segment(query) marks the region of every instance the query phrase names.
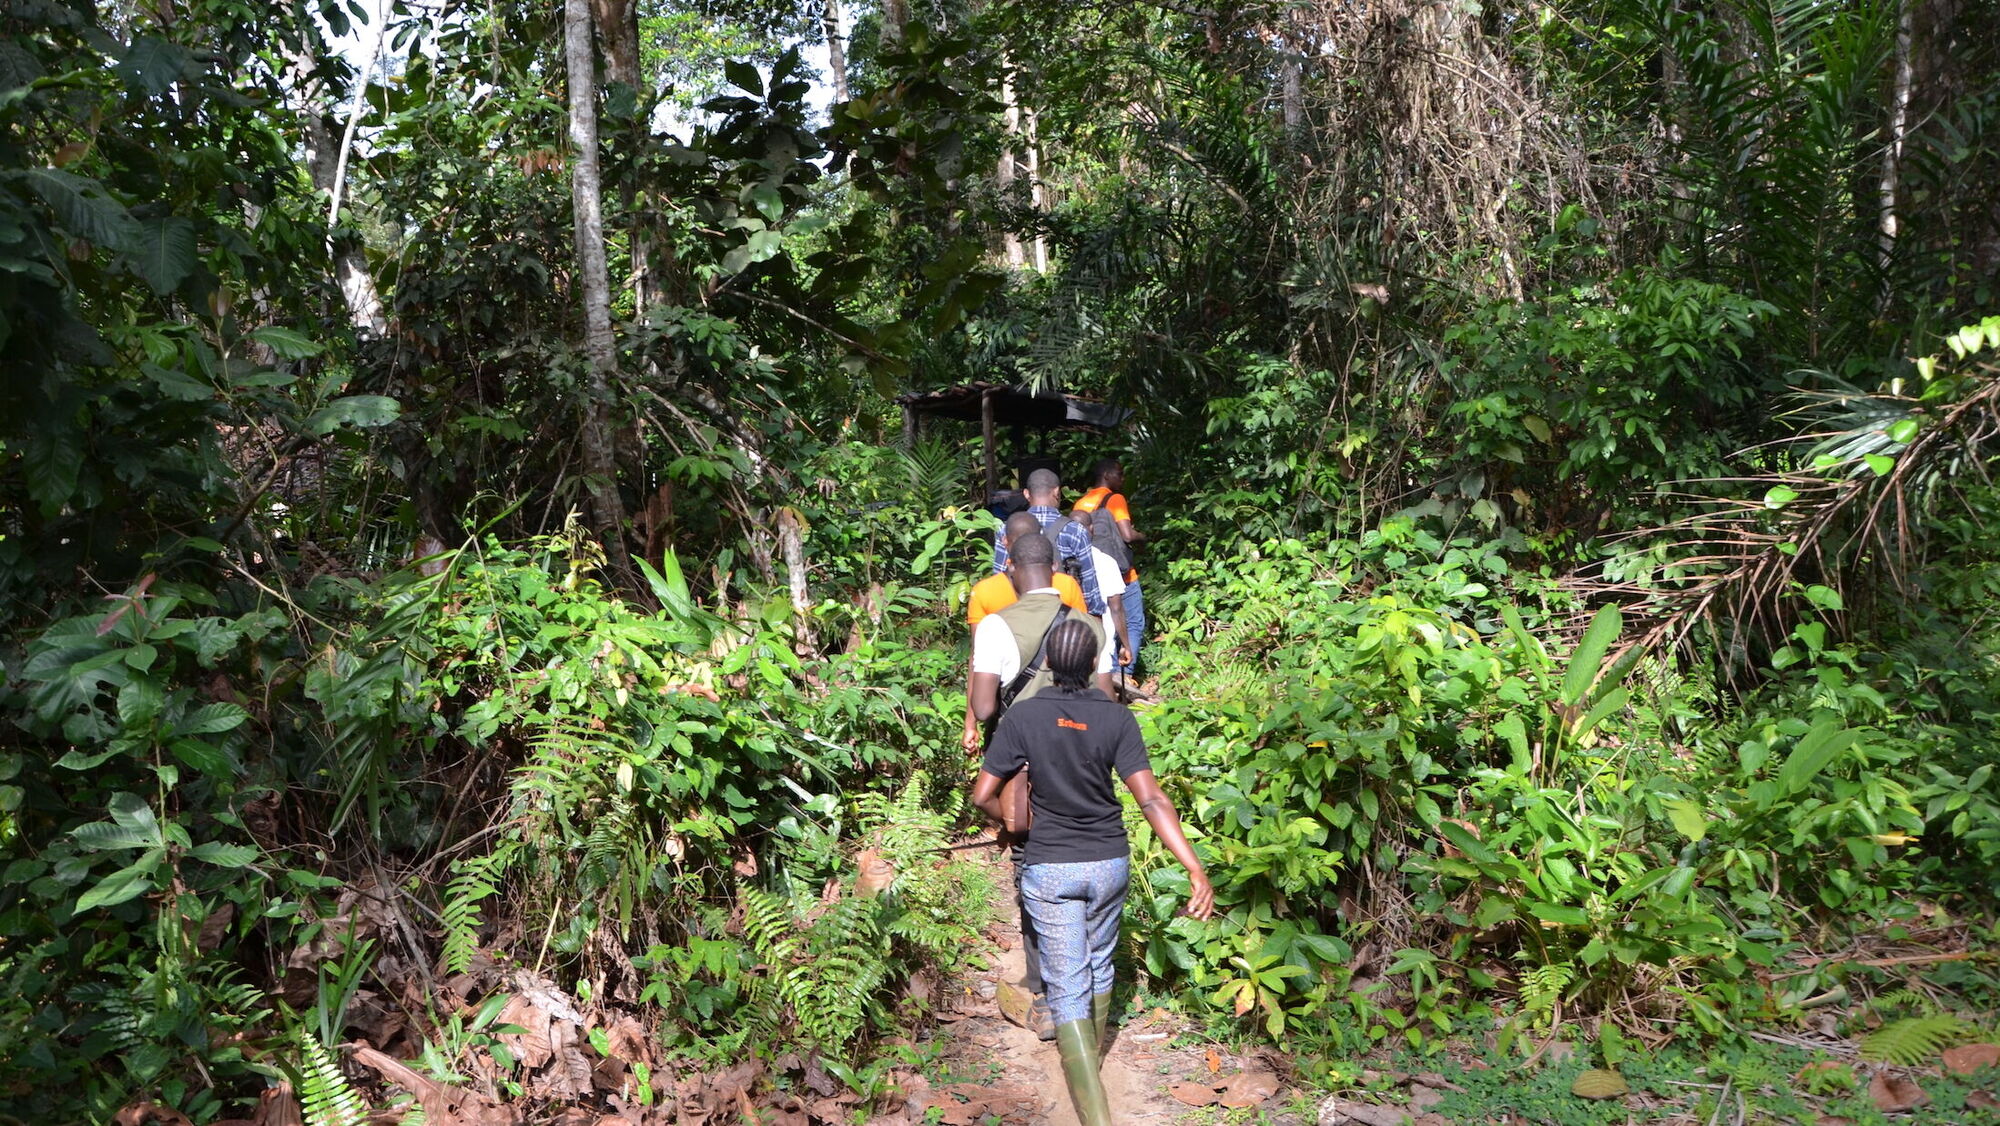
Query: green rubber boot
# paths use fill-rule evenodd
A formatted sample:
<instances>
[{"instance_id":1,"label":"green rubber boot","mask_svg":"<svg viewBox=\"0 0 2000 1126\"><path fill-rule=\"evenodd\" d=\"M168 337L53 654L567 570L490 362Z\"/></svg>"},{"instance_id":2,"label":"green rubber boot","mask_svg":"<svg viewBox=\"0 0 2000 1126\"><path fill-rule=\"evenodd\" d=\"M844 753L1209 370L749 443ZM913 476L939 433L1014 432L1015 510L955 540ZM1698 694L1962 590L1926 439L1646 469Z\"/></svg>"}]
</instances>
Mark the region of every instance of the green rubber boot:
<instances>
[{"instance_id":1,"label":"green rubber boot","mask_svg":"<svg viewBox=\"0 0 2000 1126\"><path fill-rule=\"evenodd\" d=\"M1092 1001L1092 1022L1100 1058L1109 1051L1108 1024L1113 994L1106 992L1093 995Z\"/></svg>"},{"instance_id":2,"label":"green rubber boot","mask_svg":"<svg viewBox=\"0 0 2000 1126\"><path fill-rule=\"evenodd\" d=\"M1056 1041L1066 1082L1081 1126L1111 1126L1112 1121L1107 1098L1099 1072L1098 1045L1091 1019L1077 1019L1059 1025L1056 1030Z\"/></svg>"}]
</instances>

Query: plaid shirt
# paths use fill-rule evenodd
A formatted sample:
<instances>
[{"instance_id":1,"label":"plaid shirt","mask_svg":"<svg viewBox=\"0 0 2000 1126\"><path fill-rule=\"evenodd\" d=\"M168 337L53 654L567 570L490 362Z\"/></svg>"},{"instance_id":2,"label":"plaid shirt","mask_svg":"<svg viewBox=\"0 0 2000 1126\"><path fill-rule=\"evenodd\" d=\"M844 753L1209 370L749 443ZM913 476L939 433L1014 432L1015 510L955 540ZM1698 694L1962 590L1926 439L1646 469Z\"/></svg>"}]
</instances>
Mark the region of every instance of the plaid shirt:
<instances>
[{"instance_id":1,"label":"plaid shirt","mask_svg":"<svg viewBox=\"0 0 2000 1126\"><path fill-rule=\"evenodd\" d=\"M1079 559L1081 564L1078 581L1090 614L1101 615L1106 612L1106 604L1097 581L1090 535L1082 525L1071 520L1064 528L1055 545L1060 560ZM1009 557L1004 525L995 531L993 569L997 574L1005 571ZM1056 507L1037 505L1028 509L1045 531L1064 515Z\"/></svg>"}]
</instances>

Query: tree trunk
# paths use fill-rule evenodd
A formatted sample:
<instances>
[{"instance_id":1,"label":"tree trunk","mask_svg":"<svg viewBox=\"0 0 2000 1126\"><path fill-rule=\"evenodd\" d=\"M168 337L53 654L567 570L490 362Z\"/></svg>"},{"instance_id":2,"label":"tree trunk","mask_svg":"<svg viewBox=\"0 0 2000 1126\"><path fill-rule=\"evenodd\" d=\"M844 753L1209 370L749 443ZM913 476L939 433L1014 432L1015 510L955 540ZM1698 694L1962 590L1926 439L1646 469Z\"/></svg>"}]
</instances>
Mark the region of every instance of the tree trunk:
<instances>
[{"instance_id":1,"label":"tree trunk","mask_svg":"<svg viewBox=\"0 0 2000 1126\"><path fill-rule=\"evenodd\" d=\"M827 46L829 79L832 86L835 105L850 100L850 94L846 71L847 65L843 39L841 12L838 0L824 0L821 18L822 30Z\"/></svg>"},{"instance_id":2,"label":"tree trunk","mask_svg":"<svg viewBox=\"0 0 2000 1126\"><path fill-rule=\"evenodd\" d=\"M318 60L302 53L291 57L293 86L296 91L306 165L315 189L329 193L328 250L352 326L379 336L386 333L387 324L380 295L361 248L351 241L334 238L334 220L337 216L339 185L344 178L343 141L337 141L327 125L319 100L327 93L322 84L311 76ZM367 72L357 78L358 88L365 89ZM358 106L351 119L359 120ZM379 53L379 42L370 59Z\"/></svg>"},{"instance_id":3,"label":"tree trunk","mask_svg":"<svg viewBox=\"0 0 2000 1126\"><path fill-rule=\"evenodd\" d=\"M1031 199L1037 216L1045 215L1049 207L1049 201L1041 170L1037 113L1032 106L1025 106L1022 111L1026 130L1026 173L1029 178ZM1034 267L1038 272L1046 273L1048 268L1047 240L1038 232L1032 242Z\"/></svg>"},{"instance_id":4,"label":"tree trunk","mask_svg":"<svg viewBox=\"0 0 2000 1126\"><path fill-rule=\"evenodd\" d=\"M1908 115L1913 80L1912 53L1913 9L1916 0L1902 0L1898 5L1898 24L1894 50L1894 83L1880 183L1879 254L1883 274L1881 304L1886 305L1893 291L1888 274L1892 265L1899 224L1897 204L1903 150L1908 130Z\"/></svg>"},{"instance_id":5,"label":"tree trunk","mask_svg":"<svg viewBox=\"0 0 2000 1126\"><path fill-rule=\"evenodd\" d=\"M795 648L803 656L818 649L818 640L810 614L812 603L807 583L807 568L803 546L804 524L795 507L783 506L777 512L777 534L786 568L790 598L795 614Z\"/></svg>"},{"instance_id":6,"label":"tree trunk","mask_svg":"<svg viewBox=\"0 0 2000 1126\"><path fill-rule=\"evenodd\" d=\"M881 9L880 44L883 49L901 45L908 16L908 7L907 0L882 0Z\"/></svg>"},{"instance_id":7,"label":"tree trunk","mask_svg":"<svg viewBox=\"0 0 2000 1126\"><path fill-rule=\"evenodd\" d=\"M610 318L608 273L602 215L601 182L596 113L596 72L592 41L591 0L565 0L565 54L569 97L573 207L578 272L584 309L584 348L589 366L579 445L595 524L613 568L623 577L629 566L623 536L626 515L618 491L610 386L616 365L615 342Z\"/></svg>"},{"instance_id":8,"label":"tree trunk","mask_svg":"<svg viewBox=\"0 0 2000 1126\"><path fill-rule=\"evenodd\" d=\"M607 82L626 84L637 93L641 87L640 48L636 0L591 0L592 19L604 57Z\"/></svg>"},{"instance_id":9,"label":"tree trunk","mask_svg":"<svg viewBox=\"0 0 2000 1126\"><path fill-rule=\"evenodd\" d=\"M1012 205L1018 162L1015 147L1020 130L1021 114L1015 97L1011 66L1003 59L1001 94L1004 109L1002 149L996 169L996 186L998 195L1005 204ZM1008 226L1002 229L1003 250L1010 266L1018 270L1025 265L1025 252L1017 231Z\"/></svg>"}]
</instances>

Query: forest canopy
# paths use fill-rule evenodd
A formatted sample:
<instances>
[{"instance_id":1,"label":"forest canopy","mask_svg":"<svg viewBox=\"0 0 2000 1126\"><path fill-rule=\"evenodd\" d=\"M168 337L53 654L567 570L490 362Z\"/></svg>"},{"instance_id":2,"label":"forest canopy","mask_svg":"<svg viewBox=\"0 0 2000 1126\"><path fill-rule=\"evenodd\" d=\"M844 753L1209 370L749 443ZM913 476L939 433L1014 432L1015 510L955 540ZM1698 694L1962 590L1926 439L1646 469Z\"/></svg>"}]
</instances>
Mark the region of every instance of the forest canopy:
<instances>
[{"instance_id":1,"label":"forest canopy","mask_svg":"<svg viewBox=\"0 0 2000 1126\"><path fill-rule=\"evenodd\" d=\"M1216 920L1175 918L1186 880L1156 844L1137 842L1122 958L1147 993L1209 1034L1289 1052L1307 1089L1356 1058L1476 1039L1517 1064L1566 1035L1614 1070L1654 1038L1732 1044L1835 1004L1863 1059L1908 1065L1993 1034L1992 903L2000 888L2000 634L1990 610L2000 591L2000 61L1994 0L1184 2L876 0L7 0L0 17L0 1122L271 1120L285 1098L314 1126L404 1105L435 1123L557 1120L562 1106L659 1123L762 1107L804 1123L902 1114L949 983L974 970L994 876L962 843L981 827L963 799L967 590L991 572L987 473L1053 464L1073 501L1102 457L1118 458L1144 525L1146 740L1217 885ZM905 397L980 385L1105 403L1117 426L1034 429L905 416Z\"/></svg>"}]
</instances>

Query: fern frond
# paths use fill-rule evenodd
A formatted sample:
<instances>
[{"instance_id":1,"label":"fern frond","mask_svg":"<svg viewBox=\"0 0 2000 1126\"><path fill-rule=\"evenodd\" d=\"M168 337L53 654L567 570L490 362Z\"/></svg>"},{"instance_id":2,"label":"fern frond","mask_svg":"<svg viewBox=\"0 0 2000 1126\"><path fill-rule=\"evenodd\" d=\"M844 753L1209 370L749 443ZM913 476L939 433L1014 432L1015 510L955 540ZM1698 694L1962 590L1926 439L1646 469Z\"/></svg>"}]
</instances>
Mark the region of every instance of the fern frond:
<instances>
[{"instance_id":1,"label":"fern frond","mask_svg":"<svg viewBox=\"0 0 2000 1126\"><path fill-rule=\"evenodd\" d=\"M1936 1057L1942 1050L1964 1041L1972 1030L1966 1022L1951 1014L1932 1014L1897 1020L1869 1033L1861 1039L1860 1056L1866 1061L1891 1063L1901 1066L1913 1066Z\"/></svg>"},{"instance_id":2,"label":"fern frond","mask_svg":"<svg viewBox=\"0 0 2000 1126\"><path fill-rule=\"evenodd\" d=\"M519 844L508 840L489 854L460 861L453 866L456 874L447 887L439 914L445 929L442 956L448 971L455 974L466 972L477 947L479 929L483 922L480 902L498 893L501 882L517 857Z\"/></svg>"},{"instance_id":3,"label":"fern frond","mask_svg":"<svg viewBox=\"0 0 2000 1126\"><path fill-rule=\"evenodd\" d=\"M364 1126L368 1116L365 1105L349 1083L329 1050L311 1033L301 1029L299 1034L301 1053L301 1100L306 1126Z\"/></svg>"}]
</instances>

